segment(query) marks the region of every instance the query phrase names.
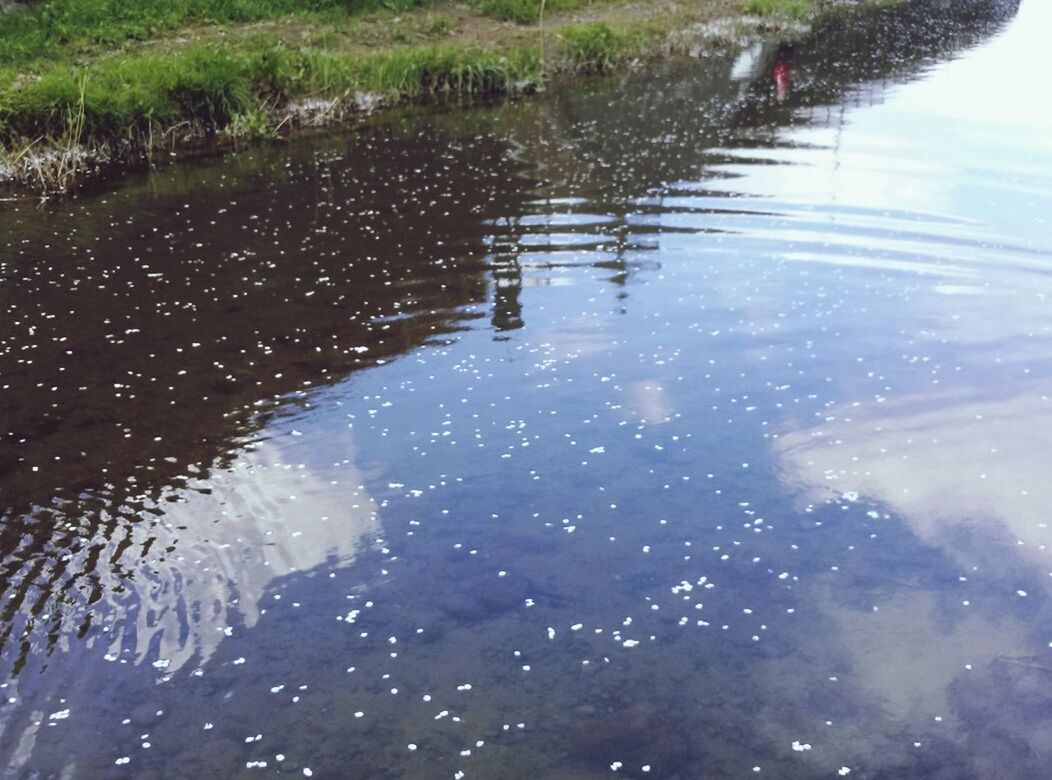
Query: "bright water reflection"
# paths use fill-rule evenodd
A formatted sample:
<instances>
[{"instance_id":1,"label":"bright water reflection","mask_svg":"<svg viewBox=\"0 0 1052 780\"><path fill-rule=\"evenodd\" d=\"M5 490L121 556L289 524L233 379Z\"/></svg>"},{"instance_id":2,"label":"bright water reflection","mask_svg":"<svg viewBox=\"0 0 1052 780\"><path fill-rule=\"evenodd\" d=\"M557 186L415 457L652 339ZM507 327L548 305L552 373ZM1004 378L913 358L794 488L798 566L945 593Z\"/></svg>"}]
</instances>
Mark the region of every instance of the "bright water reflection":
<instances>
[{"instance_id":1,"label":"bright water reflection","mask_svg":"<svg viewBox=\"0 0 1052 780\"><path fill-rule=\"evenodd\" d=\"M445 777L1044 777L1052 752L1052 624L1048 522L1052 364L1046 307L1052 264L1052 117L1026 86L1051 12L1037 1L920 2L831 25L789 51L759 44L729 59L672 65L498 109L384 120L348 140L321 140L171 172L48 212L8 211L3 220L2 442L4 634L0 749L10 777L202 777L206 776ZM779 57L792 76L782 95L770 76Z\"/></svg>"}]
</instances>

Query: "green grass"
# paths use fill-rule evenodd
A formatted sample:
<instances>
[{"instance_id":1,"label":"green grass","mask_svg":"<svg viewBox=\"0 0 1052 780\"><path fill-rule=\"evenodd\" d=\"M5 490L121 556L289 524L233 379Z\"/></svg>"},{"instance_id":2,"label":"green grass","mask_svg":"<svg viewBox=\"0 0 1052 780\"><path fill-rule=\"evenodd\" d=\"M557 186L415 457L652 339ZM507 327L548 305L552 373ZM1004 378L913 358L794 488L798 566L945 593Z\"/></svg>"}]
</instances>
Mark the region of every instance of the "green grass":
<instances>
[{"instance_id":1,"label":"green grass","mask_svg":"<svg viewBox=\"0 0 1052 780\"><path fill-rule=\"evenodd\" d=\"M180 26L192 23L244 23L280 18L295 14L330 20L385 8L397 11L428 4L432 0L49 0L17 12L0 14L0 65L27 65L46 61L61 53L74 53L95 48L115 48L128 41L153 38Z\"/></svg>"},{"instance_id":2,"label":"green grass","mask_svg":"<svg viewBox=\"0 0 1052 780\"><path fill-rule=\"evenodd\" d=\"M583 73L601 73L611 70L630 57L642 50L645 40L641 33L618 30L603 22L568 27L558 33L563 42L564 52L573 71Z\"/></svg>"},{"instance_id":3,"label":"green grass","mask_svg":"<svg viewBox=\"0 0 1052 780\"><path fill-rule=\"evenodd\" d=\"M335 51L302 45L294 47L275 34L257 33L240 38L237 45L189 44L181 48L116 53L79 66L60 61L30 77L0 80L0 143L10 152L32 143L68 148L74 144L112 147L127 142L131 148L147 148L174 128L183 127L195 132L257 138L272 134L268 122L281 117L283 106L307 97L351 103L361 93L377 94L392 102L435 96L451 97L500 95L543 82L547 70L602 74L643 49L644 34L622 32L603 22L563 27L544 56L540 40L507 48L460 44L394 46L373 52Z\"/></svg>"},{"instance_id":4,"label":"green grass","mask_svg":"<svg viewBox=\"0 0 1052 780\"><path fill-rule=\"evenodd\" d=\"M745 0L743 7L745 12L762 16L780 16L800 21L806 20L814 15L816 9L814 0Z\"/></svg>"},{"instance_id":5,"label":"green grass","mask_svg":"<svg viewBox=\"0 0 1052 780\"><path fill-rule=\"evenodd\" d=\"M28 9L0 15L0 159L40 179L40 187L54 192L77 177L76 150L86 147L114 157L141 155L160 145L218 134L239 138L268 138L295 121L297 102L319 97L332 107L328 121L353 108L361 93L378 94L390 103L434 96L494 96L527 88L558 72L603 73L647 52L653 42L667 33L668 23L635 20L622 29L603 22L568 25L563 17L549 32L505 30L486 44L473 44L469 33L458 43L435 45L429 41L453 34L460 18L438 0L47 0ZM541 18L541 0L471 0L475 8L500 19L531 24ZM741 0L747 12L795 18L810 17L818 0ZM565 11L591 4L593 0L545 0L544 13ZM58 152L55 172L43 169L54 156L37 152ZM433 9L417 16L403 12L423 5ZM246 23L277 19L277 23L260 28ZM128 45L155 39L156 45ZM175 29L181 38L168 41Z\"/></svg>"},{"instance_id":6,"label":"green grass","mask_svg":"<svg viewBox=\"0 0 1052 780\"><path fill-rule=\"evenodd\" d=\"M525 81L535 83L541 79L540 54L533 46L507 52L451 46L409 47L369 54L343 53L289 49L279 42L256 41L241 52L212 47L192 47L176 54L121 55L105 59L88 68L57 67L31 82L0 88L0 141L11 148L28 139L67 139L75 124L78 143L102 143L123 138L140 140L186 121L208 131L217 131L236 123L235 129L261 135L259 110L302 97L342 98L361 92L379 93L393 100L420 98L426 95L477 95L506 93Z\"/></svg>"},{"instance_id":7,"label":"green grass","mask_svg":"<svg viewBox=\"0 0 1052 780\"><path fill-rule=\"evenodd\" d=\"M502 21L507 21L522 24L531 24L540 21L542 7L545 14L574 10L591 4L592 0L543 0L543 7L542 0L481 0L478 7L482 13Z\"/></svg>"},{"instance_id":8,"label":"green grass","mask_svg":"<svg viewBox=\"0 0 1052 780\"><path fill-rule=\"evenodd\" d=\"M302 98L351 99L360 92L378 94L393 101L418 99L428 95L471 96L502 94L544 80L544 67L539 42L505 50L460 45L399 47L368 53L290 47L278 37L258 34L235 48L197 44L174 52L152 51L117 54L78 68L59 64L33 78L0 83L0 142L11 150L35 139L95 145L126 139L139 144L176 126L188 124L205 133L229 129L234 136L258 136L267 134L262 112L271 109L280 114L281 106ZM593 73L607 71L643 48L642 34L620 31L603 22L565 27L547 53L550 68Z\"/></svg>"},{"instance_id":9,"label":"green grass","mask_svg":"<svg viewBox=\"0 0 1052 780\"><path fill-rule=\"evenodd\" d=\"M216 126L226 124L234 115L251 110L254 96L251 86L250 64L242 59L218 52L190 51L177 57L147 56L132 58L114 58L90 69L61 68L46 73L38 80L0 91L0 134L7 143L19 138L63 138L69 131L69 116L83 115L81 138L92 140L126 136L181 121L200 121Z\"/></svg>"}]
</instances>

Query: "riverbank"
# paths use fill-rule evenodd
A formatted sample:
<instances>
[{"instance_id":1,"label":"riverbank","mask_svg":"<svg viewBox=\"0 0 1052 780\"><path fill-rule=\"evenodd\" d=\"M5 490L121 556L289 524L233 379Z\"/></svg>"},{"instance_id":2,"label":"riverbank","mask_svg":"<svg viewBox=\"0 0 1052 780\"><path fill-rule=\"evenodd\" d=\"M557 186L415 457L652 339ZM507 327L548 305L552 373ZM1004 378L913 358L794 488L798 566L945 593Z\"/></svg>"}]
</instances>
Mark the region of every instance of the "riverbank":
<instances>
[{"instance_id":1,"label":"riverbank","mask_svg":"<svg viewBox=\"0 0 1052 780\"><path fill-rule=\"evenodd\" d=\"M52 0L46 4L0 15L0 181L44 196L65 193L85 179L112 169L114 165L255 139L283 137L300 129L336 124L384 107L412 101L477 98L530 93L560 75L605 73L645 59L682 55L695 56L755 35L800 33L815 21L846 5L836 0L593 0L481 0L472 4L418 0L264 0L247 4L234 0L181 0L159 9L122 0Z\"/></svg>"}]
</instances>

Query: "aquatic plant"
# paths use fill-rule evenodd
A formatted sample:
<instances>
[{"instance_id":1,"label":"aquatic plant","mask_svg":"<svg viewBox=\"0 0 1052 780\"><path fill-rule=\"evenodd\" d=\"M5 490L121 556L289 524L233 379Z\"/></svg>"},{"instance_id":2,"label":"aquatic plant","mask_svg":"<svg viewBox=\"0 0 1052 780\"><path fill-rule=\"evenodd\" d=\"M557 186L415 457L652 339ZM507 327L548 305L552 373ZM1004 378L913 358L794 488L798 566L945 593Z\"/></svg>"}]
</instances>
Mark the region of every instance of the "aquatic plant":
<instances>
[{"instance_id":1,"label":"aquatic plant","mask_svg":"<svg viewBox=\"0 0 1052 780\"><path fill-rule=\"evenodd\" d=\"M227 130L231 136L237 138L258 139L274 137L276 132L268 114L263 108L234 116Z\"/></svg>"}]
</instances>

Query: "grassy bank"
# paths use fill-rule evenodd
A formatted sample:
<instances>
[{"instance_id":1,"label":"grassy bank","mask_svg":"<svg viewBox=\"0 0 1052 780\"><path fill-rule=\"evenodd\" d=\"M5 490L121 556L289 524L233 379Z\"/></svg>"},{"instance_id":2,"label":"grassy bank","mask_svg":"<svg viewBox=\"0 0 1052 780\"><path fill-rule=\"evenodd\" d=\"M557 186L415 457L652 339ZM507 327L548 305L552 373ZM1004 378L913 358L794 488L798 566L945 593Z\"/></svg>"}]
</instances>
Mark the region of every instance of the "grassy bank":
<instances>
[{"instance_id":1,"label":"grassy bank","mask_svg":"<svg viewBox=\"0 0 1052 780\"><path fill-rule=\"evenodd\" d=\"M175 0L147 3L130 0L52 0L29 10L0 16L0 142L5 176L46 192L64 190L98 163L227 138L270 136L305 125L338 121L365 108L423 98L496 95L529 91L559 73L602 73L634 59L670 51L669 33L740 15L747 8L773 18L799 18L815 12L808 0L633 0L477 0L470 5L424 0Z\"/></svg>"}]
</instances>

